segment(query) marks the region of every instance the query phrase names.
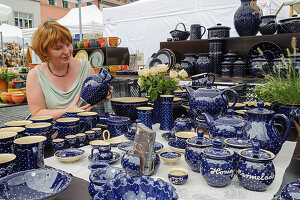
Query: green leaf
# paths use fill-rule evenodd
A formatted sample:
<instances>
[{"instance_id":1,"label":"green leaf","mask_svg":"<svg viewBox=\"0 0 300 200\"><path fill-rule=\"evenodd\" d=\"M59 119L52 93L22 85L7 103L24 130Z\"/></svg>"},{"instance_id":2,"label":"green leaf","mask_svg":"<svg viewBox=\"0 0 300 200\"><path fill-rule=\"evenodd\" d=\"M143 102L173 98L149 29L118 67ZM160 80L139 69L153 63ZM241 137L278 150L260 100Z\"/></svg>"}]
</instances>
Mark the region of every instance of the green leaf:
<instances>
[{"instance_id":1,"label":"green leaf","mask_svg":"<svg viewBox=\"0 0 300 200\"><path fill-rule=\"evenodd\" d=\"M152 90L150 94L150 97L152 101L154 101L158 98L158 94L156 90Z\"/></svg>"}]
</instances>

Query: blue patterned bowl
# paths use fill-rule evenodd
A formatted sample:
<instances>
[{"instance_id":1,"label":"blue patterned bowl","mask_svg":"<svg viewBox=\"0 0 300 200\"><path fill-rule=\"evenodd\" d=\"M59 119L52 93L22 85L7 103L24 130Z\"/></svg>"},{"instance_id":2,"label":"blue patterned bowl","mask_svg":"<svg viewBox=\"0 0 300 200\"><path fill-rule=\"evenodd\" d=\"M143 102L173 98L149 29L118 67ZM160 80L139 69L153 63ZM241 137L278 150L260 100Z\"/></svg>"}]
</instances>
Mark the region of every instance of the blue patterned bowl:
<instances>
[{"instance_id":1,"label":"blue patterned bowl","mask_svg":"<svg viewBox=\"0 0 300 200\"><path fill-rule=\"evenodd\" d=\"M297 178L299 179L295 182L292 182L288 184L282 189L281 193L280 197L281 195L281 200L290 200L299 199L300 197L300 178Z\"/></svg>"},{"instance_id":2,"label":"blue patterned bowl","mask_svg":"<svg viewBox=\"0 0 300 200\"><path fill-rule=\"evenodd\" d=\"M185 183L186 183L186 182L188 178L188 171L186 169L180 168L173 168L168 171L168 178L170 182L176 185L181 185Z\"/></svg>"},{"instance_id":3,"label":"blue patterned bowl","mask_svg":"<svg viewBox=\"0 0 300 200\"><path fill-rule=\"evenodd\" d=\"M168 165L173 165L177 163L180 159L181 158L181 154L177 152L164 152L160 154L160 158Z\"/></svg>"},{"instance_id":4,"label":"blue patterned bowl","mask_svg":"<svg viewBox=\"0 0 300 200\"><path fill-rule=\"evenodd\" d=\"M95 162L97 163L93 163L87 167L89 168L88 169L92 170L91 171L99 169L101 169L109 167L109 164L105 162Z\"/></svg>"},{"instance_id":5,"label":"blue patterned bowl","mask_svg":"<svg viewBox=\"0 0 300 200\"><path fill-rule=\"evenodd\" d=\"M176 190L171 184L167 183L160 179L155 180L148 176L143 176L136 178L128 176L120 179L116 179L105 184L101 187L96 195L95 194L94 200L100 200L123 199L135 199L144 200L148 199L157 200L175 200L179 198L177 193L174 191Z\"/></svg>"},{"instance_id":6,"label":"blue patterned bowl","mask_svg":"<svg viewBox=\"0 0 300 200\"><path fill-rule=\"evenodd\" d=\"M77 160L81 159L85 152L84 150L80 149L68 148L70 149L59 150L55 152L54 156L58 159L63 162L65 162L69 163L79 161Z\"/></svg>"},{"instance_id":7,"label":"blue patterned bowl","mask_svg":"<svg viewBox=\"0 0 300 200\"><path fill-rule=\"evenodd\" d=\"M43 168L41 169L37 169L22 171L15 173L0 179L0 199L8 200L9 199L38 199L42 200L43 199L47 199L56 195L62 192L70 185L71 181L71 176L65 172L57 169L51 169Z\"/></svg>"}]
</instances>

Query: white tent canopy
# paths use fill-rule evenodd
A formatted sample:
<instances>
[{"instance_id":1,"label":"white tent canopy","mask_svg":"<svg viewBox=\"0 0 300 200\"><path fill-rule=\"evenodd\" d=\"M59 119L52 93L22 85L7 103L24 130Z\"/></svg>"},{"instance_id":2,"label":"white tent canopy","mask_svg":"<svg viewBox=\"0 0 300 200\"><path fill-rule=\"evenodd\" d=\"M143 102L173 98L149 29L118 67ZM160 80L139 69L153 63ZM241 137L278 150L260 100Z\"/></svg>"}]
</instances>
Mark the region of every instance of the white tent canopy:
<instances>
[{"instance_id":1,"label":"white tent canopy","mask_svg":"<svg viewBox=\"0 0 300 200\"><path fill-rule=\"evenodd\" d=\"M222 23L222 25L231 27L230 36L237 36L233 23L234 14L235 12L241 4L241 0L183 0L141 0L133 3L117 7L103 9L104 31L104 36L116 36L122 39L120 46L127 47L131 53L135 53L136 51L143 52L146 59L159 50L161 42L167 41L171 36L169 32L175 29L175 27L179 22L183 22L186 26L187 30L190 30L190 25L195 24L200 24L208 28L214 26L218 23ZM270 13L274 14L284 0L260 0L259 4L264 2L264 7L262 7L265 15ZM288 13L286 16L281 15L286 12L287 7L282 9L278 17L280 18L288 17ZM183 30L183 27L178 26L178 30ZM203 38L207 38L207 33L206 33Z\"/></svg>"},{"instance_id":2,"label":"white tent canopy","mask_svg":"<svg viewBox=\"0 0 300 200\"><path fill-rule=\"evenodd\" d=\"M90 5L92 6L86 6L81 8L82 24L82 32L83 34L90 33L102 33L103 31L103 19L102 12L94 5ZM77 34L79 34L79 12L78 8L72 8L65 16L57 21L59 23L67 27L70 31L72 35ZM34 28L30 29L23 29L23 37L32 39L31 38L37 28Z\"/></svg>"},{"instance_id":3,"label":"white tent canopy","mask_svg":"<svg viewBox=\"0 0 300 200\"><path fill-rule=\"evenodd\" d=\"M0 21L7 21L9 16L12 12L11 8L8 6L0 4Z\"/></svg>"},{"instance_id":4,"label":"white tent canopy","mask_svg":"<svg viewBox=\"0 0 300 200\"><path fill-rule=\"evenodd\" d=\"M14 41L20 44L24 43L23 42L22 37L22 30L18 27L7 24L2 24L0 27L0 32L2 32L3 40L4 44L6 42L12 42Z\"/></svg>"}]
</instances>

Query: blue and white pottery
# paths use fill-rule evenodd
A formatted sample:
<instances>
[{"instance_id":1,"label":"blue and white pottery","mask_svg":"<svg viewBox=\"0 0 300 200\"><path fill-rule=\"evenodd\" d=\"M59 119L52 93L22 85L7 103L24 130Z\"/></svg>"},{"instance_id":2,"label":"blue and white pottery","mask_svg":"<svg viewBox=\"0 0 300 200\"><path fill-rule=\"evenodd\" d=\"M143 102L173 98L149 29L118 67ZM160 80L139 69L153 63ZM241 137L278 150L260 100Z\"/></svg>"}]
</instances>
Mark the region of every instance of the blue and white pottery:
<instances>
[{"instance_id":1,"label":"blue and white pottery","mask_svg":"<svg viewBox=\"0 0 300 200\"><path fill-rule=\"evenodd\" d=\"M237 58L239 59L233 63L233 77L243 77L245 74L245 68L246 64L241 58Z\"/></svg>"},{"instance_id":2,"label":"blue and white pottery","mask_svg":"<svg viewBox=\"0 0 300 200\"><path fill-rule=\"evenodd\" d=\"M180 66L178 70L180 70L184 69L188 74L190 76L194 75L195 71L194 73L195 69L194 71L195 66L194 63L187 60L182 60Z\"/></svg>"},{"instance_id":3,"label":"blue and white pottery","mask_svg":"<svg viewBox=\"0 0 300 200\"><path fill-rule=\"evenodd\" d=\"M127 152L129 150L133 149L134 145L134 142L132 141L125 141L118 145L118 149L123 150L121 151ZM162 146L164 145L158 142L155 142L154 145L154 151L158 153L162 150L164 146Z\"/></svg>"},{"instance_id":4,"label":"blue and white pottery","mask_svg":"<svg viewBox=\"0 0 300 200\"><path fill-rule=\"evenodd\" d=\"M63 149L63 148L65 144L65 140L60 138L52 140L52 145L55 151Z\"/></svg>"},{"instance_id":5,"label":"blue and white pottery","mask_svg":"<svg viewBox=\"0 0 300 200\"><path fill-rule=\"evenodd\" d=\"M94 162L96 163L92 163L92 164L88 166L88 170L89 169L92 171L100 169L106 168L110 166L108 163L104 162Z\"/></svg>"},{"instance_id":6,"label":"blue and white pottery","mask_svg":"<svg viewBox=\"0 0 300 200\"><path fill-rule=\"evenodd\" d=\"M151 107L137 107L138 117L139 120L149 128L152 129L152 112L153 108Z\"/></svg>"},{"instance_id":7,"label":"blue and white pottery","mask_svg":"<svg viewBox=\"0 0 300 200\"><path fill-rule=\"evenodd\" d=\"M208 53L202 53L197 55L199 56L198 58L195 65L195 74L198 74L205 73L209 72L210 68L210 64L209 55ZM206 85L206 84L207 83L203 84ZM192 83L193 85L193 82Z\"/></svg>"},{"instance_id":8,"label":"blue and white pottery","mask_svg":"<svg viewBox=\"0 0 300 200\"><path fill-rule=\"evenodd\" d=\"M271 185L275 178L275 168L272 161L275 157L273 153L267 150L259 149L259 142L253 142L252 148L246 149L239 151L240 158L238 163L237 172L238 177L241 183L246 189L254 191L264 191Z\"/></svg>"},{"instance_id":9,"label":"blue and white pottery","mask_svg":"<svg viewBox=\"0 0 300 200\"><path fill-rule=\"evenodd\" d=\"M42 169L36 169L18 172L5 177L0 180L0 185L3 187L0 187L0 199L26 199L30 200L37 199L48 199L57 195L65 190L70 184L72 179L70 175L63 171L57 169L51 168L44 168Z\"/></svg>"},{"instance_id":10,"label":"blue and white pottery","mask_svg":"<svg viewBox=\"0 0 300 200\"><path fill-rule=\"evenodd\" d=\"M261 16L261 23L259 25L259 30L262 35L267 35L274 34L277 30L277 28L276 15L263 15L265 16Z\"/></svg>"},{"instance_id":11,"label":"blue and white pottery","mask_svg":"<svg viewBox=\"0 0 300 200\"><path fill-rule=\"evenodd\" d=\"M78 143L78 147L83 147L84 146L86 141L86 137L87 137L85 133L78 133L77 135L76 133L76 138Z\"/></svg>"},{"instance_id":12,"label":"blue and white pottery","mask_svg":"<svg viewBox=\"0 0 300 200\"><path fill-rule=\"evenodd\" d=\"M188 53L189 54L184 54L184 61L188 61L192 63L194 66L198 58L198 54Z\"/></svg>"},{"instance_id":13,"label":"blue and white pottery","mask_svg":"<svg viewBox=\"0 0 300 200\"><path fill-rule=\"evenodd\" d=\"M97 155L99 160L107 160L111 159L113 155L111 151L110 143L106 142L102 140L93 140L95 141L91 141L90 144L92 147L91 154L91 158L93 158L95 149L96 150L98 150L98 154Z\"/></svg>"},{"instance_id":14,"label":"blue and white pottery","mask_svg":"<svg viewBox=\"0 0 300 200\"><path fill-rule=\"evenodd\" d=\"M227 114L219 117L213 118L210 114L206 113L202 113L205 119L208 126L210 135L212 138L216 137L220 137L229 138L236 137L236 131L242 131L246 123L246 121L241 118L241 117L233 115L234 111L231 109L227 109Z\"/></svg>"},{"instance_id":15,"label":"blue and white pottery","mask_svg":"<svg viewBox=\"0 0 300 200\"><path fill-rule=\"evenodd\" d=\"M208 39L213 38L211 37L226 38L230 37L230 29L232 28L225 26L224 27L221 23L217 23L217 25L209 28L207 29L208 31Z\"/></svg>"},{"instance_id":16,"label":"blue and white pottery","mask_svg":"<svg viewBox=\"0 0 300 200\"><path fill-rule=\"evenodd\" d=\"M137 123L138 123L142 122L138 119L137 121L136 119L136 122L130 124L128 130L128 132L124 134L125 137L130 140L134 140L137 128Z\"/></svg>"},{"instance_id":17,"label":"blue and white pottery","mask_svg":"<svg viewBox=\"0 0 300 200\"><path fill-rule=\"evenodd\" d=\"M0 154L0 178L2 178L13 173L17 172L17 166L16 155L14 154L7 153L4 153Z\"/></svg>"},{"instance_id":18,"label":"blue and white pottery","mask_svg":"<svg viewBox=\"0 0 300 200\"><path fill-rule=\"evenodd\" d=\"M112 164L116 162L121 159L121 154L117 152L112 152L112 158L110 159L105 160L101 159L100 160L98 154L100 153L95 153L92 158L91 154L90 156L88 156L89 161L93 163L100 162L105 162L109 164Z\"/></svg>"},{"instance_id":19,"label":"blue and white pottery","mask_svg":"<svg viewBox=\"0 0 300 200\"><path fill-rule=\"evenodd\" d=\"M100 139L102 136L102 128L93 128L92 131L95 131L95 139Z\"/></svg>"},{"instance_id":20,"label":"blue and white pottery","mask_svg":"<svg viewBox=\"0 0 300 200\"><path fill-rule=\"evenodd\" d=\"M53 127L53 124L48 122L38 122L40 123L35 123L29 124L25 126L26 134L29 136L36 136L34 135L45 136L47 139L45 144L47 148L47 146L51 146L51 137L58 129L57 127Z\"/></svg>"},{"instance_id":21,"label":"blue and white pottery","mask_svg":"<svg viewBox=\"0 0 300 200\"><path fill-rule=\"evenodd\" d=\"M252 145L251 140L247 139L248 138L243 138L243 133L239 132L238 132L236 137L232 138L228 138L224 140L224 142L227 148L232 150L234 152L233 159L235 166L237 167L239 159L239 157L240 157L238 153L240 150L252 147Z\"/></svg>"},{"instance_id":22,"label":"blue and white pottery","mask_svg":"<svg viewBox=\"0 0 300 200\"><path fill-rule=\"evenodd\" d=\"M186 87L186 89L190 99L189 101L190 109L193 113L201 114L202 113L208 113L214 117L216 117L223 113L226 108L227 108L228 102L227 98L225 97L225 93L230 91L230 92L234 94L235 100L234 98L233 108L237 101L237 93L232 89L219 90L211 87L211 83L212 82L208 81L207 86L208 87L203 89L201 88L194 90L190 87Z\"/></svg>"},{"instance_id":23,"label":"blue and white pottery","mask_svg":"<svg viewBox=\"0 0 300 200\"><path fill-rule=\"evenodd\" d=\"M105 184L101 187L96 195L95 194L94 200L100 200L123 199L137 199L141 200L143 199L164 200L175 200L179 198L175 188L171 184L167 183L161 179L154 179L148 176L142 176L137 178L135 177L126 176L126 177L118 179L113 180Z\"/></svg>"},{"instance_id":24,"label":"blue and white pottery","mask_svg":"<svg viewBox=\"0 0 300 200\"><path fill-rule=\"evenodd\" d=\"M192 82L192 86L206 86L208 80L209 81L210 81L209 77L212 76L213 78L211 82L212 82L212 84L214 83L215 79L215 75L212 73L200 73L202 74L197 74L193 76L191 76Z\"/></svg>"},{"instance_id":25,"label":"blue and white pottery","mask_svg":"<svg viewBox=\"0 0 300 200\"><path fill-rule=\"evenodd\" d=\"M279 107L278 109L278 113L285 114L283 115L287 116L290 121L291 125L294 126L295 126L294 120L295 121L299 124L300 124L300 105L298 104L292 105L294 104L279 104L278 107Z\"/></svg>"},{"instance_id":26,"label":"blue and white pottery","mask_svg":"<svg viewBox=\"0 0 300 200\"><path fill-rule=\"evenodd\" d=\"M159 155L162 160L164 160L164 162L168 165L174 165L179 161L181 157L181 153L175 152L164 152Z\"/></svg>"},{"instance_id":27,"label":"blue and white pottery","mask_svg":"<svg viewBox=\"0 0 300 200\"><path fill-rule=\"evenodd\" d=\"M188 171L186 169L180 168L173 168L168 171L168 178L171 183L176 185L180 185L185 184L188 179Z\"/></svg>"},{"instance_id":28,"label":"blue and white pottery","mask_svg":"<svg viewBox=\"0 0 300 200\"><path fill-rule=\"evenodd\" d=\"M171 130L171 131L166 132L160 135L165 139L165 140L169 142L170 141L175 141L176 140L175 133L178 132L176 128L174 126Z\"/></svg>"},{"instance_id":29,"label":"blue and white pottery","mask_svg":"<svg viewBox=\"0 0 300 200\"><path fill-rule=\"evenodd\" d=\"M43 136L25 136L27 137L22 137L14 140L14 147L15 153L17 157L18 163L18 170L21 171L32 169L41 168L45 167L44 166L44 150L45 142L47 138Z\"/></svg>"},{"instance_id":30,"label":"blue and white pottery","mask_svg":"<svg viewBox=\"0 0 300 200\"><path fill-rule=\"evenodd\" d=\"M284 186L284 187L281 192L281 200L291 200L300 199L300 180L298 177L298 180L294 182L291 182Z\"/></svg>"},{"instance_id":31,"label":"blue and white pottery","mask_svg":"<svg viewBox=\"0 0 300 200\"><path fill-rule=\"evenodd\" d=\"M130 123L130 118L128 117L114 116L116 117L112 117L108 118L107 123L107 129L109 130L111 137L114 137L122 135L127 133L128 131L128 127Z\"/></svg>"},{"instance_id":32,"label":"blue and white pottery","mask_svg":"<svg viewBox=\"0 0 300 200\"><path fill-rule=\"evenodd\" d=\"M248 138L251 139L255 138L259 140L261 148L270 151L276 155L280 150L283 144L287 138L290 132L290 121L285 115L281 114L275 114L274 116L274 111L263 108L264 104L262 100L257 103L258 108L252 109L247 111L247 122L244 129ZM283 127L285 127L285 133L282 139L280 135L274 125L274 122L276 118L282 119L284 123Z\"/></svg>"},{"instance_id":33,"label":"blue and white pottery","mask_svg":"<svg viewBox=\"0 0 300 200\"><path fill-rule=\"evenodd\" d=\"M199 172L200 172L200 168L202 159L202 150L207 147L209 147L212 145L212 141L209 139L204 137L204 133L202 130L198 130L197 135L196 137L193 137L187 140L187 148L186 146L184 157L185 155L185 160L188 165L192 170L192 171Z\"/></svg>"},{"instance_id":34,"label":"blue and white pottery","mask_svg":"<svg viewBox=\"0 0 300 200\"><path fill-rule=\"evenodd\" d=\"M85 111L79 108L76 109L71 109L67 111L68 112L61 114L63 115L60 115L59 119L63 117L78 118L78 115L77 114Z\"/></svg>"},{"instance_id":35,"label":"blue and white pottery","mask_svg":"<svg viewBox=\"0 0 300 200\"><path fill-rule=\"evenodd\" d=\"M171 130L173 127L173 110L172 106L174 97L174 95L160 95L161 105L162 106L161 119L160 130Z\"/></svg>"},{"instance_id":36,"label":"blue and white pottery","mask_svg":"<svg viewBox=\"0 0 300 200\"><path fill-rule=\"evenodd\" d=\"M32 118L28 119L34 123L47 122L52 124L54 123L53 121L53 117L51 116L36 116L34 117L30 117Z\"/></svg>"},{"instance_id":37,"label":"blue and white pottery","mask_svg":"<svg viewBox=\"0 0 300 200\"><path fill-rule=\"evenodd\" d=\"M223 143L222 141L214 139L216 140L213 141L213 145L214 146L203 149L203 153L200 171L208 185L215 187L224 187L229 184L232 179L233 179L235 171L235 168L232 157L234 153L232 150L225 148L222 147Z\"/></svg>"},{"instance_id":38,"label":"blue and white pottery","mask_svg":"<svg viewBox=\"0 0 300 200\"><path fill-rule=\"evenodd\" d=\"M80 120L84 121L86 125L85 130L86 131L90 130L94 128L95 128L99 120L99 117L97 112L81 112L77 114Z\"/></svg>"},{"instance_id":39,"label":"blue and white pottery","mask_svg":"<svg viewBox=\"0 0 300 200\"><path fill-rule=\"evenodd\" d=\"M227 60L226 60L222 62L221 65L221 77L230 77L232 76L233 68L233 63Z\"/></svg>"},{"instance_id":40,"label":"blue and white pottery","mask_svg":"<svg viewBox=\"0 0 300 200\"><path fill-rule=\"evenodd\" d=\"M65 135L65 140L68 144L70 148L74 148L77 140L76 137L76 135L67 135L66 137Z\"/></svg>"},{"instance_id":41,"label":"blue and white pottery","mask_svg":"<svg viewBox=\"0 0 300 200\"><path fill-rule=\"evenodd\" d=\"M137 119L138 117L137 107L144 107L148 105L148 101L150 101L146 98L140 97L122 97L118 98L115 98L111 99L111 105L113 110L115 114L119 116L128 117L133 121Z\"/></svg>"},{"instance_id":42,"label":"blue and white pottery","mask_svg":"<svg viewBox=\"0 0 300 200\"><path fill-rule=\"evenodd\" d=\"M107 125L107 122L108 118L115 116L117 115L110 113L106 113L104 114L99 115L99 122L97 122L101 125Z\"/></svg>"},{"instance_id":43,"label":"blue and white pottery","mask_svg":"<svg viewBox=\"0 0 300 200\"><path fill-rule=\"evenodd\" d=\"M181 149L185 149L187 145L187 139L198 136L196 132L185 131L183 132L179 132L175 133L176 140L174 141L177 145L177 147Z\"/></svg>"},{"instance_id":44,"label":"blue and white pottery","mask_svg":"<svg viewBox=\"0 0 300 200\"><path fill-rule=\"evenodd\" d=\"M128 175L136 177L136 176L140 176L144 175L144 173L141 169L141 164L140 155L136 154L134 154L133 150L128 150L123 156L121 160L121 164L123 168ZM152 163L153 168L151 170L150 174L147 175L151 175L150 176L156 173L157 170L160 165L160 160L159 155L155 152L154 151L152 155L153 165Z\"/></svg>"},{"instance_id":45,"label":"blue and white pottery","mask_svg":"<svg viewBox=\"0 0 300 200\"><path fill-rule=\"evenodd\" d=\"M81 149L69 148L70 149L65 149L56 151L54 155L56 158L63 162L70 163L75 162L82 158L85 152L85 151Z\"/></svg>"},{"instance_id":46,"label":"blue and white pottery","mask_svg":"<svg viewBox=\"0 0 300 200\"><path fill-rule=\"evenodd\" d=\"M90 182L88 187L89 193L92 197L95 196L101 186L110 181L115 179L119 179L125 177L126 175L125 171L121 168L117 167L108 167L106 168L98 169L91 172L90 176L89 177Z\"/></svg>"},{"instance_id":47,"label":"blue and white pottery","mask_svg":"<svg viewBox=\"0 0 300 200\"><path fill-rule=\"evenodd\" d=\"M162 114L161 116L162 110L161 110L162 108L161 99L159 96L153 103L153 124L160 123L161 123L161 118Z\"/></svg>"},{"instance_id":48,"label":"blue and white pottery","mask_svg":"<svg viewBox=\"0 0 300 200\"><path fill-rule=\"evenodd\" d=\"M29 120L21 120L19 121L11 121L4 123L5 127L24 127L29 124L32 124L33 122Z\"/></svg>"},{"instance_id":49,"label":"blue and white pottery","mask_svg":"<svg viewBox=\"0 0 300 200\"><path fill-rule=\"evenodd\" d=\"M263 78L264 76L263 74L268 72L269 70L269 64L266 58L265 58L261 55L260 55L252 60L251 59L250 66L250 75L255 76L253 77Z\"/></svg>"},{"instance_id":50,"label":"blue and white pottery","mask_svg":"<svg viewBox=\"0 0 300 200\"><path fill-rule=\"evenodd\" d=\"M234 15L234 26L239 36L253 36L257 34L258 33L260 22L261 24L261 19L259 13L250 6L250 4L251 0L241 0L241 5L236 11ZM258 1L254 0L255 3Z\"/></svg>"},{"instance_id":51,"label":"blue and white pottery","mask_svg":"<svg viewBox=\"0 0 300 200\"><path fill-rule=\"evenodd\" d=\"M16 138L17 134L16 132L1 132L0 135L0 153L13 153L13 140Z\"/></svg>"},{"instance_id":52,"label":"blue and white pottery","mask_svg":"<svg viewBox=\"0 0 300 200\"><path fill-rule=\"evenodd\" d=\"M217 37L217 34L216 34L211 38L209 40L209 54L210 64L210 68L209 72L213 72L215 74L221 75L221 69L222 71L221 64L222 60L223 62L223 41L222 39Z\"/></svg>"},{"instance_id":53,"label":"blue and white pottery","mask_svg":"<svg viewBox=\"0 0 300 200\"><path fill-rule=\"evenodd\" d=\"M107 71L103 68L100 68L99 72L96 74L91 75L85 79L81 89L80 98L89 104L94 105L100 102L106 98L110 89L110 82L114 77Z\"/></svg>"},{"instance_id":54,"label":"blue and white pottery","mask_svg":"<svg viewBox=\"0 0 300 200\"><path fill-rule=\"evenodd\" d=\"M201 117L196 117L194 121L194 128L195 132L197 132L197 128L200 127L204 128L203 129L205 128L207 133L208 133L207 129L208 131L208 126L205 119L199 118Z\"/></svg>"},{"instance_id":55,"label":"blue and white pottery","mask_svg":"<svg viewBox=\"0 0 300 200\"><path fill-rule=\"evenodd\" d=\"M79 118L68 117L66 118L57 119L55 123L55 127L59 128L58 129L58 130L57 138L65 138L65 136L70 135L74 135L78 133L84 132L85 128L85 122L81 121Z\"/></svg>"},{"instance_id":56,"label":"blue and white pottery","mask_svg":"<svg viewBox=\"0 0 300 200\"><path fill-rule=\"evenodd\" d=\"M192 123L189 119L184 116L186 115L182 115L181 118L177 118L174 122L174 127L178 129L179 133L181 131L190 131L192 127Z\"/></svg>"},{"instance_id":57,"label":"blue and white pottery","mask_svg":"<svg viewBox=\"0 0 300 200\"><path fill-rule=\"evenodd\" d=\"M94 131L85 131L85 133L87 137L87 141L89 142L95 140L96 136L96 132Z\"/></svg>"}]
</instances>

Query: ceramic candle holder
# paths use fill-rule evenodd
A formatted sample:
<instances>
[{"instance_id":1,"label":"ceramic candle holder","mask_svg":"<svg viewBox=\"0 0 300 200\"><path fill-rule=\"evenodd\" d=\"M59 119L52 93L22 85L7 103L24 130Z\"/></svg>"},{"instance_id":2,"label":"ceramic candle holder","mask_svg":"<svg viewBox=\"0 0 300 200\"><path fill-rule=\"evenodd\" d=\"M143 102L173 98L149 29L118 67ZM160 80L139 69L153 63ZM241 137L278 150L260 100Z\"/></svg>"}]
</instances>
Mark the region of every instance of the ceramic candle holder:
<instances>
[{"instance_id":1,"label":"ceramic candle holder","mask_svg":"<svg viewBox=\"0 0 300 200\"><path fill-rule=\"evenodd\" d=\"M180 185L185 184L188 178L188 171L186 169L180 168L173 168L168 171L168 178L170 181L172 183L176 185Z\"/></svg>"}]
</instances>

